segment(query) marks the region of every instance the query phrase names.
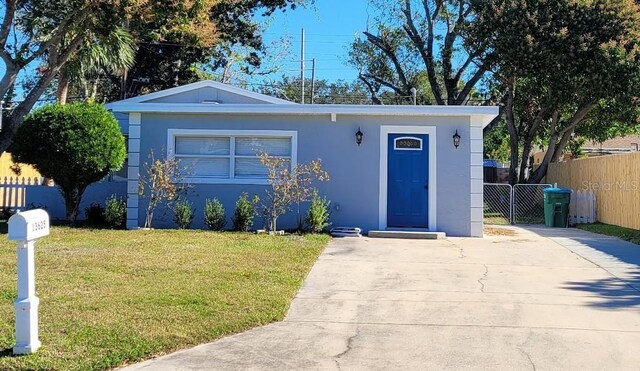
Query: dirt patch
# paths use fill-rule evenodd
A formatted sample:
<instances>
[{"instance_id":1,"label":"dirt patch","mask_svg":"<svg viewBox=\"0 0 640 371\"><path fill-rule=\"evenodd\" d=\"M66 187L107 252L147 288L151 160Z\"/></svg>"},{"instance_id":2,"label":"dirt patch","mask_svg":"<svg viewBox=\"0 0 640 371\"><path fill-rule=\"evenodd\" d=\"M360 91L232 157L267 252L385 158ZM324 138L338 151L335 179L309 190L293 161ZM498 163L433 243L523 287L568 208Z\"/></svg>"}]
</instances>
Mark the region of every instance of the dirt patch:
<instances>
[{"instance_id":1,"label":"dirt patch","mask_svg":"<svg viewBox=\"0 0 640 371\"><path fill-rule=\"evenodd\" d=\"M489 236L516 236L516 232L510 229L505 228L489 227L485 227L484 229L484 233Z\"/></svg>"}]
</instances>

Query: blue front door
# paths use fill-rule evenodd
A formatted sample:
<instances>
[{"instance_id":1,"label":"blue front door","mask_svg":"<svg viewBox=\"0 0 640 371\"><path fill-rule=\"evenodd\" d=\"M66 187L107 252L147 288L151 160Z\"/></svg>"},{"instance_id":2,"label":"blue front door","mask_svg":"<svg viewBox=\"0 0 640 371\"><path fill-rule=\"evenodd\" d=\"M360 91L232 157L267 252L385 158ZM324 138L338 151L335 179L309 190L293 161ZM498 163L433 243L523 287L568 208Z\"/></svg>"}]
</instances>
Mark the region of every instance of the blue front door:
<instances>
[{"instance_id":1,"label":"blue front door","mask_svg":"<svg viewBox=\"0 0 640 371\"><path fill-rule=\"evenodd\" d=\"M387 227L406 228L428 228L428 185L429 181L428 156L428 135L398 134L388 134L388 168Z\"/></svg>"}]
</instances>

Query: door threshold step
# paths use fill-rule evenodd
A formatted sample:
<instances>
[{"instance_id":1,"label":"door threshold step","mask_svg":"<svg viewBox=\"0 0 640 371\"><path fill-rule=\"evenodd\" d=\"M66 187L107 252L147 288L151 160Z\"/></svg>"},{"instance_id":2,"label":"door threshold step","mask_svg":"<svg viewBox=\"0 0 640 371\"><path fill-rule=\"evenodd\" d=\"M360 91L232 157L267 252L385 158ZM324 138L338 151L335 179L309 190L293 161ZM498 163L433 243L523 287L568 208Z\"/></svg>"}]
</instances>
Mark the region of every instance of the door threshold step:
<instances>
[{"instance_id":1,"label":"door threshold step","mask_svg":"<svg viewBox=\"0 0 640 371\"><path fill-rule=\"evenodd\" d=\"M388 230L384 231L368 231L368 237L375 238L386 238L409 239L422 239L439 240L446 239L446 234L443 232L435 232L412 230Z\"/></svg>"}]
</instances>

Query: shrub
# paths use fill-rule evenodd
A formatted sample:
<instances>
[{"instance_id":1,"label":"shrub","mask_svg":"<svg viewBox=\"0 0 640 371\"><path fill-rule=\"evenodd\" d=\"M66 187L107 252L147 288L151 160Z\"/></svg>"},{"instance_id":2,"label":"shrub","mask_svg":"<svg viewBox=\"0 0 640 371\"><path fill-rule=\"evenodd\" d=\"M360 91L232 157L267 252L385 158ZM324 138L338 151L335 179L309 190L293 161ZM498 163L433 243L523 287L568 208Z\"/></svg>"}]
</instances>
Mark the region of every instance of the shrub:
<instances>
[{"instance_id":1,"label":"shrub","mask_svg":"<svg viewBox=\"0 0 640 371\"><path fill-rule=\"evenodd\" d=\"M305 220L308 225L311 232L316 233L321 233L323 230L331 225L329 221L330 215L330 201L324 197L320 198L316 191L315 193L314 191L311 201Z\"/></svg>"},{"instance_id":2,"label":"shrub","mask_svg":"<svg viewBox=\"0 0 640 371\"><path fill-rule=\"evenodd\" d=\"M122 165L126 155L124 139L117 121L112 113L99 104L74 103L66 105L48 105L36 110L27 116L17 130L12 143L12 156L14 162L33 165L45 178L53 178L60 189L65 201L66 215L68 221L73 225L78 216L80 202L87 186L103 178L112 170L118 170Z\"/></svg>"},{"instance_id":3,"label":"shrub","mask_svg":"<svg viewBox=\"0 0 640 371\"><path fill-rule=\"evenodd\" d=\"M207 199L205 203L204 212L204 218L205 222L209 229L216 231L223 230L226 224L225 212L224 207L220 201L216 198L211 199Z\"/></svg>"},{"instance_id":4,"label":"shrub","mask_svg":"<svg viewBox=\"0 0 640 371\"><path fill-rule=\"evenodd\" d=\"M105 223L104 213L105 209L99 204L95 203L90 203L89 207L85 208L85 214L86 220L88 225L95 226L103 226Z\"/></svg>"},{"instance_id":5,"label":"shrub","mask_svg":"<svg viewBox=\"0 0 640 371\"><path fill-rule=\"evenodd\" d=\"M1 208L0 209L0 220L7 220L16 213L16 210L9 207L3 207Z\"/></svg>"},{"instance_id":6,"label":"shrub","mask_svg":"<svg viewBox=\"0 0 640 371\"><path fill-rule=\"evenodd\" d=\"M234 215L232 219L233 225L234 230L246 232L250 231L253 225L253 220L256 215L256 205L259 201L259 196L254 196L253 200L249 200L249 195L245 192L239 198L236 203Z\"/></svg>"},{"instance_id":7,"label":"shrub","mask_svg":"<svg viewBox=\"0 0 640 371\"><path fill-rule=\"evenodd\" d=\"M174 221L178 226L179 229L188 229L191 225L194 218L194 210L192 207L192 203L186 200L178 200L174 206Z\"/></svg>"},{"instance_id":8,"label":"shrub","mask_svg":"<svg viewBox=\"0 0 640 371\"><path fill-rule=\"evenodd\" d=\"M126 218L126 201L117 197L115 194L108 198L105 203L104 218L108 226L112 228L122 228L125 226Z\"/></svg>"}]
</instances>

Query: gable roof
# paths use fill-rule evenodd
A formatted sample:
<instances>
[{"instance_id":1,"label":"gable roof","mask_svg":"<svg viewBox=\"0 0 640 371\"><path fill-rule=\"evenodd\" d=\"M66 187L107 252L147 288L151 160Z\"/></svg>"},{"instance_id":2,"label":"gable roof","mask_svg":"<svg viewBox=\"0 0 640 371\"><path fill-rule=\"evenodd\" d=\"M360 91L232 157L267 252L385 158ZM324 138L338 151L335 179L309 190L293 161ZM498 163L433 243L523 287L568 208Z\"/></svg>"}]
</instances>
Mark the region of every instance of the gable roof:
<instances>
[{"instance_id":1,"label":"gable roof","mask_svg":"<svg viewBox=\"0 0 640 371\"><path fill-rule=\"evenodd\" d=\"M614 138L607 140L601 143L595 142L588 142L583 145L583 150L597 151L618 150L630 151L640 143L640 136L634 135L628 135Z\"/></svg>"},{"instance_id":2,"label":"gable roof","mask_svg":"<svg viewBox=\"0 0 640 371\"><path fill-rule=\"evenodd\" d=\"M293 102L289 101L254 92L244 89L211 80L205 80L201 81L144 95L142 95L106 104L107 108L115 104L143 103L171 96L204 88L212 88L221 91L249 98L266 103L275 104L296 104Z\"/></svg>"}]
</instances>

